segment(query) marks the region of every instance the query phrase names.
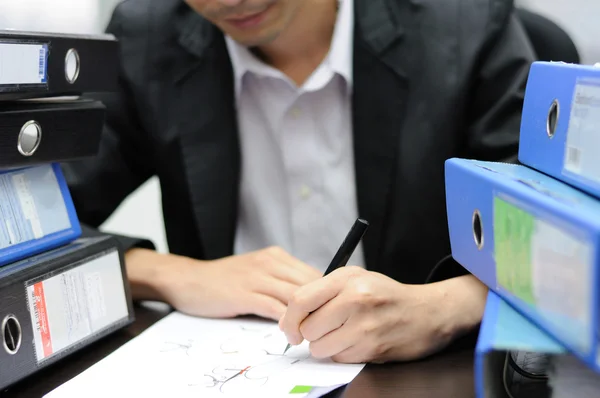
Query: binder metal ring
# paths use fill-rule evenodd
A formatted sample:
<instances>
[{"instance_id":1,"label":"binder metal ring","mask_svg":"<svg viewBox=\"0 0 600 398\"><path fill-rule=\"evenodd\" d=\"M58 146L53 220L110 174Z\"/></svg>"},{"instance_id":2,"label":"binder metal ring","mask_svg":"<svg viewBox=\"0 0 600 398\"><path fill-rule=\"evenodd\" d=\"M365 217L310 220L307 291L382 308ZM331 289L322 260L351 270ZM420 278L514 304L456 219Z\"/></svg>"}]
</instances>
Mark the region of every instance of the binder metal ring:
<instances>
[{"instance_id":1,"label":"binder metal ring","mask_svg":"<svg viewBox=\"0 0 600 398\"><path fill-rule=\"evenodd\" d=\"M551 104L548 112L546 124L546 129L547 135L551 138L553 138L559 120L560 108L559 103L556 98Z\"/></svg>"},{"instance_id":2,"label":"binder metal ring","mask_svg":"<svg viewBox=\"0 0 600 398\"><path fill-rule=\"evenodd\" d=\"M42 129L40 125L37 121L32 120L25 123L21 129L18 137L17 148L21 155L26 156L32 156L37 150L41 142L42 134Z\"/></svg>"},{"instance_id":3,"label":"binder metal ring","mask_svg":"<svg viewBox=\"0 0 600 398\"><path fill-rule=\"evenodd\" d=\"M76 49L72 48L67 51L65 58L65 76L67 81L71 84L75 83L78 78L80 71L80 58L78 53Z\"/></svg>"},{"instance_id":4,"label":"binder metal ring","mask_svg":"<svg viewBox=\"0 0 600 398\"><path fill-rule=\"evenodd\" d=\"M21 326L18 320L15 316L11 314L6 316L3 320L1 326L2 340L5 351L10 355L15 355L19 351L22 341L22 331ZM10 347L7 339L10 335L11 338ZM12 335L16 332L16 336ZM14 337L16 337L16 342L14 338Z\"/></svg>"},{"instance_id":5,"label":"binder metal ring","mask_svg":"<svg viewBox=\"0 0 600 398\"><path fill-rule=\"evenodd\" d=\"M484 236L483 229L480 212L476 209L473 213L472 218L472 225L473 237L478 250L482 249L484 245Z\"/></svg>"}]
</instances>

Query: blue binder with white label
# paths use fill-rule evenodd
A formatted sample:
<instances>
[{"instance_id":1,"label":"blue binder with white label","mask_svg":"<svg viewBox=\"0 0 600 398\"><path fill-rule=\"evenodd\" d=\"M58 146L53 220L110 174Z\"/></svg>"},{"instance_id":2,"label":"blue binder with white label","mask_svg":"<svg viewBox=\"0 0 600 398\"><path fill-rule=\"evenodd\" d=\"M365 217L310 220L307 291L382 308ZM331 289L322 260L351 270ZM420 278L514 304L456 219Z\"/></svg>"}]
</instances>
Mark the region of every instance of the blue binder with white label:
<instances>
[{"instance_id":1,"label":"blue binder with white label","mask_svg":"<svg viewBox=\"0 0 600 398\"><path fill-rule=\"evenodd\" d=\"M0 172L0 267L5 265L66 244L80 237L82 232L76 211L65 179L59 164L55 163L38 166L16 169Z\"/></svg>"},{"instance_id":2,"label":"blue binder with white label","mask_svg":"<svg viewBox=\"0 0 600 398\"><path fill-rule=\"evenodd\" d=\"M454 259L523 314L583 360L600 368L600 352L598 348L599 322L598 306L600 283L599 275L600 255L600 201L567 184L525 166L520 165L452 158L446 161L445 169L448 222L452 255Z\"/></svg>"},{"instance_id":3,"label":"blue binder with white label","mask_svg":"<svg viewBox=\"0 0 600 398\"><path fill-rule=\"evenodd\" d=\"M528 166L572 185L600 199L600 157L597 152L600 147L600 67L556 62L534 62L531 67L525 94L520 131L519 161Z\"/></svg>"}]
</instances>

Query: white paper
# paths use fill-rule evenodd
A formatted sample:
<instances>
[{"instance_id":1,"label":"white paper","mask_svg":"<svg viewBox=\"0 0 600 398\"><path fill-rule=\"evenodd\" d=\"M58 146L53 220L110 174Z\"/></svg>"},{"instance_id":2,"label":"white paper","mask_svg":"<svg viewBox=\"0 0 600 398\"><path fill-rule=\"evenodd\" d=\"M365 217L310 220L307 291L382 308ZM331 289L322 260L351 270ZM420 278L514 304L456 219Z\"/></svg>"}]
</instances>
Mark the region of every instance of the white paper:
<instances>
[{"instance_id":1,"label":"white paper","mask_svg":"<svg viewBox=\"0 0 600 398\"><path fill-rule=\"evenodd\" d=\"M349 384L363 368L365 364L338 364L329 359L323 360L311 358L307 342L291 348L283 355L287 341L275 322L252 319L207 319L191 317L177 312L164 318L113 353L73 379L45 396L51 398L138 396L143 397L277 397L306 398L324 395L334 387ZM315 387L310 391L300 387L295 389L300 393L290 393L297 386Z\"/></svg>"},{"instance_id":2,"label":"white paper","mask_svg":"<svg viewBox=\"0 0 600 398\"><path fill-rule=\"evenodd\" d=\"M46 83L47 55L48 50L46 44L28 44L0 43L0 85L14 85L37 84Z\"/></svg>"}]
</instances>

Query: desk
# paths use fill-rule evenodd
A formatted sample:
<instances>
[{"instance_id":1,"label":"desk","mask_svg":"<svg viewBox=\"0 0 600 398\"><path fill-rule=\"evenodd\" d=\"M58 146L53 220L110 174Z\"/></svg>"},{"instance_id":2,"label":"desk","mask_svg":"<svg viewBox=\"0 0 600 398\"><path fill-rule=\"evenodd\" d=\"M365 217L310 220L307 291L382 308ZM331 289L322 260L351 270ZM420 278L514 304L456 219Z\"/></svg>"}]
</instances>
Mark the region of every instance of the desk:
<instances>
[{"instance_id":1,"label":"desk","mask_svg":"<svg viewBox=\"0 0 600 398\"><path fill-rule=\"evenodd\" d=\"M473 373L473 348L457 348L450 351L418 362L388 365L369 365L343 390L331 395L335 397L348 398L396 397L407 398L474 398ZM136 306L136 321L127 328L116 333L27 379L0 394L1 398L38 398L75 376L109 354L169 313L167 309L144 306Z\"/></svg>"}]
</instances>

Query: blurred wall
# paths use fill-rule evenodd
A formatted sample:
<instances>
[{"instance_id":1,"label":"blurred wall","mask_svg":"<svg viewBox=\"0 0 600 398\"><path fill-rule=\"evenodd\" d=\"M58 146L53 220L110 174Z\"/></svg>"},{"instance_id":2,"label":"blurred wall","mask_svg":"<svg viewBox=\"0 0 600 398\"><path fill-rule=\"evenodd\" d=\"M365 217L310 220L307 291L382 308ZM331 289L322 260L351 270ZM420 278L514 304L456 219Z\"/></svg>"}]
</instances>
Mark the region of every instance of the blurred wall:
<instances>
[{"instance_id":1,"label":"blurred wall","mask_svg":"<svg viewBox=\"0 0 600 398\"><path fill-rule=\"evenodd\" d=\"M11 28L21 30L27 29L37 31L59 31L71 33L84 33L99 32L103 30L115 5L120 0L0 0L0 27L5 28Z\"/></svg>"},{"instance_id":2,"label":"blurred wall","mask_svg":"<svg viewBox=\"0 0 600 398\"><path fill-rule=\"evenodd\" d=\"M600 61L600 25L599 21L600 13L600 0L516 0L515 5L526 8L547 17L555 22L569 34L578 48L581 58L581 62L585 64L592 64Z\"/></svg>"}]
</instances>

